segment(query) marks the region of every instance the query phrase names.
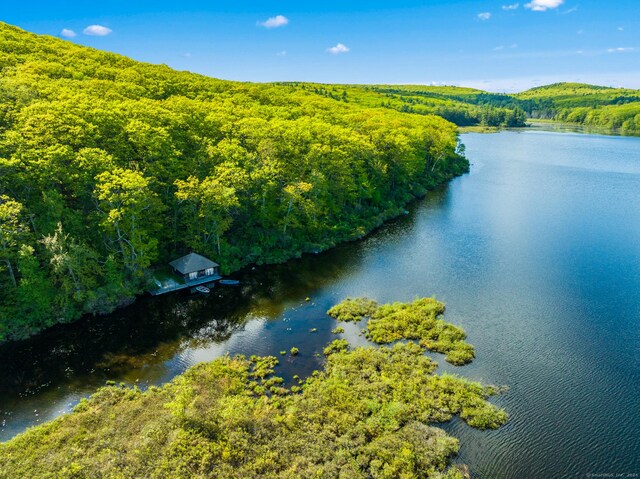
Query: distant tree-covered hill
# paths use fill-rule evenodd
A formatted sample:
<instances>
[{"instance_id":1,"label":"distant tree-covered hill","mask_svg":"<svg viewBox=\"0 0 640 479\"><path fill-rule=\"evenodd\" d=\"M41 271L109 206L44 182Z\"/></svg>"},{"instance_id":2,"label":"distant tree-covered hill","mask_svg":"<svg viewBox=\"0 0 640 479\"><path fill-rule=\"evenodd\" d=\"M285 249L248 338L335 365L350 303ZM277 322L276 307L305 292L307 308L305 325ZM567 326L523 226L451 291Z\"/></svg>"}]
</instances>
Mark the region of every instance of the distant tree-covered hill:
<instances>
[{"instance_id":1,"label":"distant tree-covered hill","mask_svg":"<svg viewBox=\"0 0 640 479\"><path fill-rule=\"evenodd\" d=\"M527 119L543 119L582 124L632 133L640 131L640 90L635 90L574 83L561 83L535 88L516 94L497 94L470 88L447 86L403 85L332 85L305 83L289 84L306 91L347 103L353 103L373 108L380 107L407 113L426 115L435 114L461 126L518 127L525 126Z\"/></svg>"},{"instance_id":2,"label":"distant tree-covered hill","mask_svg":"<svg viewBox=\"0 0 640 479\"><path fill-rule=\"evenodd\" d=\"M512 96L518 101L519 106L525 110L530 117L537 118L550 119L612 129L617 129L628 132L640 132L640 90L614 88L575 83L558 83L551 85L534 88Z\"/></svg>"},{"instance_id":3,"label":"distant tree-covered hill","mask_svg":"<svg viewBox=\"0 0 640 479\"><path fill-rule=\"evenodd\" d=\"M387 108L406 113L425 115L438 115L460 126L525 127L526 115L514 99L506 95L493 94L473 89L457 87L436 87L413 85L329 85L306 83L294 83L297 88L347 103L353 103L373 108Z\"/></svg>"}]
</instances>

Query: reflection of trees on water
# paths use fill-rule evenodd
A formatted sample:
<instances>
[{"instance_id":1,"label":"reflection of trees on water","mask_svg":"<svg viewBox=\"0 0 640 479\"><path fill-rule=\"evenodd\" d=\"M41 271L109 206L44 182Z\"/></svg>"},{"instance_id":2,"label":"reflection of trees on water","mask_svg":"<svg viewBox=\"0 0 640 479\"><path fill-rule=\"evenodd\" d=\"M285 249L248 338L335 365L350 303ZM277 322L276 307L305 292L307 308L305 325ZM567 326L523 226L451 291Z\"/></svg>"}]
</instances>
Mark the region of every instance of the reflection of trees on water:
<instances>
[{"instance_id":1,"label":"reflection of trees on water","mask_svg":"<svg viewBox=\"0 0 640 479\"><path fill-rule=\"evenodd\" d=\"M371 246L382 247L389 238L407 234L415 225L416 209L424 207L429 209L436 208L446 200L446 188L438 188L428 194L424 202L412 206L410 214L389 223L364 240L339 246L324 253L307 255L280 265L248 268L234 276L242 281L239 287L217 286L209 297L178 294L141 298L129 307L104 316L83 318L75 323L56 326L29 340L0 347L0 408L3 397L9 399L25 393L35 394L40 388L55 387L70 383L99 386L107 379L122 377L133 371L160 365L191 349L201 348L228 340L237 329L242 328L248 319L258 317L270 320L280 318L288 307L300 304L315 292L358 271Z\"/></svg>"}]
</instances>

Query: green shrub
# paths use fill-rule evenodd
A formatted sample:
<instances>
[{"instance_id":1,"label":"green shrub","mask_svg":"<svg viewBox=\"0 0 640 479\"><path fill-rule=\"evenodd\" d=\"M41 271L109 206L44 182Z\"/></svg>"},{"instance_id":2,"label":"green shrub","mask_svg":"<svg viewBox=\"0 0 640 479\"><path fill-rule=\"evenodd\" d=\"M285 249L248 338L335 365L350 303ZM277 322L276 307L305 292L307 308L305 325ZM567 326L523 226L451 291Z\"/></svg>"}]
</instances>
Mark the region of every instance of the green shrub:
<instances>
[{"instance_id":1,"label":"green shrub","mask_svg":"<svg viewBox=\"0 0 640 479\"><path fill-rule=\"evenodd\" d=\"M344 301L328 310L327 314L340 321L349 322L356 322L372 315L377 310L377 304L375 301L365 298L358 298L354 299L348 298L344 300Z\"/></svg>"},{"instance_id":2,"label":"green shrub","mask_svg":"<svg viewBox=\"0 0 640 479\"><path fill-rule=\"evenodd\" d=\"M419 298L410 303L396 303L379 305L375 301L366 298L348 299L328 310L328 314L339 320L348 321L358 321L366 317L370 317L364 332L368 339L378 344L387 344L402 340L416 340L424 347L432 351L445 354L445 359L455 365L462 365L471 362L476 355L473 346L465 342L466 334L464 330L442 320L441 316L445 310L445 305L432 298Z\"/></svg>"},{"instance_id":3,"label":"green shrub","mask_svg":"<svg viewBox=\"0 0 640 479\"><path fill-rule=\"evenodd\" d=\"M486 400L497 390L449 374L435 375L436 366L421 346L411 341L390 346L349 348L346 340L336 340L329 346L324 369L315 372L300 386L284 387L282 378L273 375L277 360L273 357L225 357L195 366L165 386L146 391L105 386L73 412L51 422L30 429L0 447L0 477L51 479L81 477L184 479L203 476L212 479L344 477L351 479L388 478L463 478L459 468L449 466L458 449L458 441L433 425L458 415L472 427L494 429L505 423L507 414Z\"/></svg>"}]
</instances>

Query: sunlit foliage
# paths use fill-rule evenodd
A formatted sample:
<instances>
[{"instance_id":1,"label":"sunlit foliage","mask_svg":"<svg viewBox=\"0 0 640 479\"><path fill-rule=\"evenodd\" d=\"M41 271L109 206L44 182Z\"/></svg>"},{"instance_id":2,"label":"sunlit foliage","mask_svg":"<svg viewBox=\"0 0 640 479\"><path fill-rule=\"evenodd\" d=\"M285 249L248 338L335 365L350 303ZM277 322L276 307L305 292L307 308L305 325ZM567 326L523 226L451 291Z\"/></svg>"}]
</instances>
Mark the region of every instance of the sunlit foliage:
<instances>
[{"instance_id":1,"label":"sunlit foliage","mask_svg":"<svg viewBox=\"0 0 640 479\"><path fill-rule=\"evenodd\" d=\"M514 127L525 126L526 117L525 113L510 96L490 93L468 88L452 87L435 87L416 85L330 85L304 83L289 83L300 89L340 101L375 108L385 108L407 113L423 115L438 115L460 126L475 126Z\"/></svg>"},{"instance_id":2,"label":"sunlit foliage","mask_svg":"<svg viewBox=\"0 0 640 479\"><path fill-rule=\"evenodd\" d=\"M456 126L434 115L416 115L334 99L294 85L252 84L224 81L138 62L50 37L37 36L0 22L0 342L25 337L58 322L71 321L83 314L109 312L152 284L152 269L192 250L218 261L226 274L250 263L279 262L306 252L315 252L364 235L387 219L401 213L406 203L436 185L468 170L468 162L459 153Z\"/></svg>"},{"instance_id":3,"label":"sunlit foliage","mask_svg":"<svg viewBox=\"0 0 640 479\"><path fill-rule=\"evenodd\" d=\"M433 425L457 415L471 427L493 430L506 422L507 414L486 400L498 390L449 374L435 375L436 364L424 354L424 348L411 341L387 347L350 348L345 340L336 340L325 349L325 367L300 384L286 388L283 379L274 375L278 361L273 357L224 357L211 363L198 365L162 388L152 388L146 392L113 386L102 389L90 399L81 401L73 413L32 429L0 446L0 478L56 478L97 477L210 478L239 479L256 478L343 478L356 479L435 478L464 479L463 469L449 465L458 448L458 441ZM433 311L442 310L434 301L423 301L422 309ZM386 315L400 306L388 305Z\"/></svg>"},{"instance_id":4,"label":"sunlit foliage","mask_svg":"<svg viewBox=\"0 0 640 479\"><path fill-rule=\"evenodd\" d=\"M356 322L366 318L370 318L378 309L378 304L376 301L366 298L348 298L329 309L327 313L331 316L340 321L349 322Z\"/></svg>"},{"instance_id":5,"label":"sunlit foliage","mask_svg":"<svg viewBox=\"0 0 640 479\"><path fill-rule=\"evenodd\" d=\"M329 315L341 321L359 321L365 318L369 319L366 329L367 338L378 344L386 344L405 339L418 340L420 345L432 351L446 354L446 361L456 365L461 365L471 362L476 355L473 346L465 342L466 334L463 329L446 322L441 318L446 306L432 298L423 298L417 299L411 303L397 303L378 305L375 301L365 298L348 299L328 310Z\"/></svg>"},{"instance_id":6,"label":"sunlit foliage","mask_svg":"<svg viewBox=\"0 0 640 479\"><path fill-rule=\"evenodd\" d=\"M535 118L551 119L632 133L640 132L640 91L636 90L620 88L613 88L575 83L560 83L531 89L513 96L519 101L522 108Z\"/></svg>"}]
</instances>

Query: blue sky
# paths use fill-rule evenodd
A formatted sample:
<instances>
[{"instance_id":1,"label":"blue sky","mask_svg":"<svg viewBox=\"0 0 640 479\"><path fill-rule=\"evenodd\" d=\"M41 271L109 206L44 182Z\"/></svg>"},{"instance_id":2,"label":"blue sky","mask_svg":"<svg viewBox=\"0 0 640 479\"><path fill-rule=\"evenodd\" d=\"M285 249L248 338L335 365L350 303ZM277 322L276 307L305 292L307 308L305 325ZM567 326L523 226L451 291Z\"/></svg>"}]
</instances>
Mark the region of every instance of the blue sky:
<instances>
[{"instance_id":1,"label":"blue sky","mask_svg":"<svg viewBox=\"0 0 640 479\"><path fill-rule=\"evenodd\" d=\"M559 81L578 81L608 85L640 88L640 4L630 0L603 0L410 1L288 1L108 0L103 2L14 1L5 3L0 11L0 20L37 33L64 36L70 41L123 54L133 58L226 79L252 81L299 80L338 83L404 83L465 85L496 91L512 91Z\"/></svg>"}]
</instances>

